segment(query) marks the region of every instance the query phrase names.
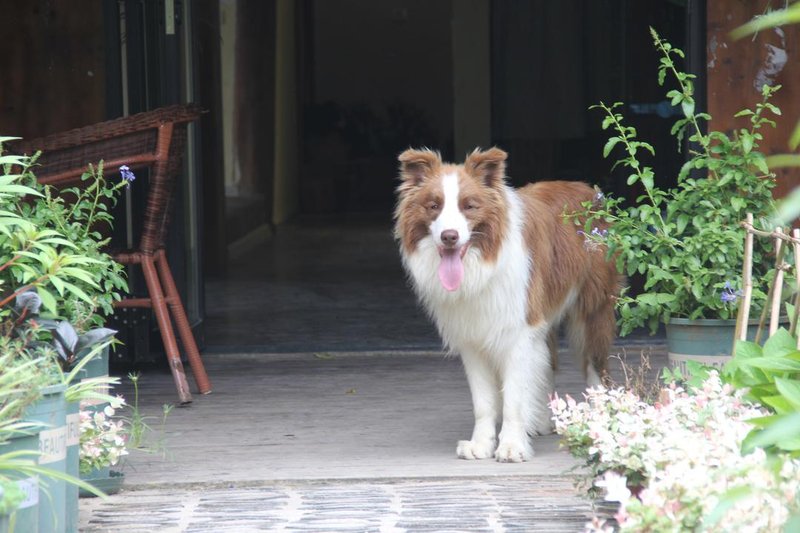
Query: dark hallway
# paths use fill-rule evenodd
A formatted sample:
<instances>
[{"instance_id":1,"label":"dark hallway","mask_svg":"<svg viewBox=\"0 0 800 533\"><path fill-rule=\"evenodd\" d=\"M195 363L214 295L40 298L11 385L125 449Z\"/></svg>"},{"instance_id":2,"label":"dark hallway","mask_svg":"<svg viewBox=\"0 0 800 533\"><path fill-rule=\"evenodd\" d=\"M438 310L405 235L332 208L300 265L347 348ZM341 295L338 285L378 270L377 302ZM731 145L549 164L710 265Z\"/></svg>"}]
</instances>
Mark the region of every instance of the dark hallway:
<instances>
[{"instance_id":1,"label":"dark hallway","mask_svg":"<svg viewBox=\"0 0 800 533\"><path fill-rule=\"evenodd\" d=\"M245 352L295 352L425 350L438 349L440 345L437 335L422 311L417 306L411 289L407 286L387 213L384 217L372 216L301 217L297 221L279 226L273 238L255 244L250 251L232 258L228 276L207 280L206 346L208 351Z\"/></svg>"}]
</instances>

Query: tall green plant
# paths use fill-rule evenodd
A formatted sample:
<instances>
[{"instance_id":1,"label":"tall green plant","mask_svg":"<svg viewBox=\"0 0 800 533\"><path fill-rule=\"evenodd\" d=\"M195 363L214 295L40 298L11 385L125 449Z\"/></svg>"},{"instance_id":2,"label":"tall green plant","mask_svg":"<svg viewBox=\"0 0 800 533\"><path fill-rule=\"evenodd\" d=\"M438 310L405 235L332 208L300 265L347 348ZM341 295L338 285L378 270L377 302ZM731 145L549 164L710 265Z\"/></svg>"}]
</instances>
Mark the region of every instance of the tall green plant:
<instances>
[{"instance_id":1,"label":"tall green plant","mask_svg":"<svg viewBox=\"0 0 800 533\"><path fill-rule=\"evenodd\" d=\"M730 134L718 131L704 132L704 126L711 116L697 111L692 75L681 71L676 64L685 54L662 39L651 29L655 46L661 54L657 80L661 86L671 77L677 86L666 93L673 106L679 106L683 114L670 130L680 147L688 140L688 158L678 174L676 188L657 187L653 168L644 161L646 155L655 156L655 147L638 139L636 129L625 124L620 103L592 106L605 112L601 128L614 132L603 149L604 157L622 153L615 165L629 169L628 186L639 186L645 191L630 204L623 198L610 198L584 204L586 220L583 230L587 240L607 245L608 257L615 261L619 271L628 275L641 274L644 279L643 293L636 295L623 295L618 302L622 336L641 326L647 326L653 331L672 317L697 318L732 318L735 314L734 303L740 289L743 258L743 233L739 224L750 211L762 222L774 215L775 207L771 192L776 182L758 148L762 126L775 126L769 116L781 114L768 100L778 88L765 86L761 100L753 110L745 109L736 115L750 122ZM767 256L770 244L760 244L754 252L755 276L764 275L768 267ZM593 230L600 220L611 224L608 233ZM756 290L753 301L757 307L766 295Z\"/></svg>"}]
</instances>

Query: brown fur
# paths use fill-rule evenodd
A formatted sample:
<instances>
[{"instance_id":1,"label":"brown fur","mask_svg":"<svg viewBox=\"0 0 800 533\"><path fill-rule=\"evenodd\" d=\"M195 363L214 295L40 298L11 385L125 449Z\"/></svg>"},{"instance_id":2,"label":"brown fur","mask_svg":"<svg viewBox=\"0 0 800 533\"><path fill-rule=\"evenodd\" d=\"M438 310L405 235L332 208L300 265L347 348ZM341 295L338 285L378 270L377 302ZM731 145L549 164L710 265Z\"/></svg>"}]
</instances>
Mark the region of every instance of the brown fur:
<instances>
[{"instance_id":1,"label":"brown fur","mask_svg":"<svg viewBox=\"0 0 800 533\"><path fill-rule=\"evenodd\" d=\"M533 269L528 298L528 321L532 326L556 314L572 289L577 290L577 299L571 309L567 310L566 320L571 331L570 341L576 352L584 354L584 365L592 362L599 375L605 375L607 357L615 332L614 301L619 292L620 278L613 263L606 260L605 248L587 249L584 236L578 233L579 227L564 219L562 215L582 210L581 202L592 201L595 192L593 188L581 182L550 181L527 185L517 191L525 206L525 240L532 257Z\"/></svg>"},{"instance_id":2,"label":"brown fur","mask_svg":"<svg viewBox=\"0 0 800 533\"><path fill-rule=\"evenodd\" d=\"M585 183L558 181L532 183L516 191L524 207L524 237L530 256L532 268L528 292L527 322L531 325L552 321L554 316L560 312L571 290L575 289L577 297L574 305L566 311L565 319L571 331L570 340L576 353L583 354L584 368L591 362L600 376L605 375L607 357L615 332L614 301L619 292L620 278L613 264L605 260L605 248L590 249L586 246L584 236L576 232L581 228L564 219L564 214L582 210L581 203L592 200L596 191ZM466 218L473 236L470 245L479 248L484 261L496 262L508 230L508 206L504 194L506 153L496 147L483 152L477 150L468 156L463 165L444 164L438 153L427 150L408 150L399 156L401 184L398 188L399 199L395 212L395 233L406 253L412 253L420 240L428 235L430 225L440 212L444 196L438 176L455 172L459 178L459 207ZM557 342L552 334L548 340L554 367L556 363Z\"/></svg>"}]
</instances>

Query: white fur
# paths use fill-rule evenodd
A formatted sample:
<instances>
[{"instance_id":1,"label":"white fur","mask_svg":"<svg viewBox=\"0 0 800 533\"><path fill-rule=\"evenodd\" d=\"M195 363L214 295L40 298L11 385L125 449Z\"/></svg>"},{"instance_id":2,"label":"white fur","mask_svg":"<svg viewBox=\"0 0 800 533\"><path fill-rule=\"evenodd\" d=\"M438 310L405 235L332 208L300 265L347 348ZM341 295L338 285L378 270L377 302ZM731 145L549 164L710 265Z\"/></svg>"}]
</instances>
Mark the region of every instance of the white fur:
<instances>
[{"instance_id":1,"label":"white fur","mask_svg":"<svg viewBox=\"0 0 800 533\"><path fill-rule=\"evenodd\" d=\"M504 192L509 207L508 214L509 230L494 264L483 261L479 250L471 247L464 258L464 279L458 290L450 292L443 288L436 274L440 259L437 248L439 218L432 225L431 234L418 243L416 250L409 254L403 253L403 262L409 273L416 292L435 323L447 348L452 352L461 354L472 395L475 421L472 439L458 442L457 455L465 459L478 459L494 455L498 461L522 461L530 459L533 453L528 435L550 433L552 427L547 406L548 395L553 389L553 375L547 343L548 322L532 326L527 323L527 296L531 267L530 255L523 239L523 210L521 202L513 188L506 187ZM446 199L440 218L447 217L448 224L457 223L459 218L448 208L448 196L445 188ZM502 427L498 439L496 427L502 416ZM459 226L459 241L463 237Z\"/></svg>"},{"instance_id":2,"label":"white fur","mask_svg":"<svg viewBox=\"0 0 800 533\"><path fill-rule=\"evenodd\" d=\"M442 246L441 235L444 230L457 230L459 237L457 243L457 248L465 245L469 240L469 230L467 220L461 212L458 204L459 192L458 178L456 174L450 174L443 176L442 181L444 196L444 200L441 212L431 225L430 232L436 244Z\"/></svg>"}]
</instances>

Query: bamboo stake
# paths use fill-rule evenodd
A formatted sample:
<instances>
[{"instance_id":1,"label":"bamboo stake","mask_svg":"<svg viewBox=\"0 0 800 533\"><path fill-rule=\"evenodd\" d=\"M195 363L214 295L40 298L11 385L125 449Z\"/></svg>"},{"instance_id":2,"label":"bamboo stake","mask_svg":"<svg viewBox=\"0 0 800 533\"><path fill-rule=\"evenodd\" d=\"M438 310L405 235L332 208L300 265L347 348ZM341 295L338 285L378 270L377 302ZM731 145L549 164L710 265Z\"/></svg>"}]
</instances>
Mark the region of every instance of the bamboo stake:
<instances>
[{"instance_id":1,"label":"bamboo stake","mask_svg":"<svg viewBox=\"0 0 800 533\"><path fill-rule=\"evenodd\" d=\"M752 228L753 222L753 214L748 212L746 217L745 238L745 245L743 267L743 295L738 313L734 346L731 354L735 353L735 348L736 340L746 341L747 337L753 287L752 282L752 266L753 256L754 234L747 228Z\"/></svg>"},{"instance_id":2,"label":"bamboo stake","mask_svg":"<svg viewBox=\"0 0 800 533\"><path fill-rule=\"evenodd\" d=\"M792 336L796 336L798 319L800 316L800 306L798 305L800 302L800 245L796 241L793 246L795 265L795 293L793 301L794 309L794 313L791 318L790 327L790 332ZM800 238L800 229L795 228L792 232L792 235L795 239ZM796 347L800 350L800 339L798 337Z\"/></svg>"},{"instance_id":3,"label":"bamboo stake","mask_svg":"<svg viewBox=\"0 0 800 533\"><path fill-rule=\"evenodd\" d=\"M758 326L755 337L755 343L760 344L762 335L766 322L770 302L772 302L775 289L775 282L769 285L767 297L760 316ZM776 243L782 242L780 235L783 234L776 231L770 232L761 232L753 228L749 231L752 231L754 235L769 236L776 239ZM781 249L776 245L775 255L776 277L781 263L780 255Z\"/></svg>"},{"instance_id":4,"label":"bamboo stake","mask_svg":"<svg viewBox=\"0 0 800 533\"><path fill-rule=\"evenodd\" d=\"M780 238L776 238L775 244L776 256L776 272L773 284L774 284L772 293L771 312L769 330L770 337L777 331L780 317L780 306L783 287L784 267L782 257L784 251L783 242ZM778 233L783 233L783 228L777 228Z\"/></svg>"}]
</instances>

